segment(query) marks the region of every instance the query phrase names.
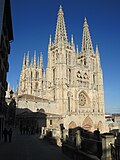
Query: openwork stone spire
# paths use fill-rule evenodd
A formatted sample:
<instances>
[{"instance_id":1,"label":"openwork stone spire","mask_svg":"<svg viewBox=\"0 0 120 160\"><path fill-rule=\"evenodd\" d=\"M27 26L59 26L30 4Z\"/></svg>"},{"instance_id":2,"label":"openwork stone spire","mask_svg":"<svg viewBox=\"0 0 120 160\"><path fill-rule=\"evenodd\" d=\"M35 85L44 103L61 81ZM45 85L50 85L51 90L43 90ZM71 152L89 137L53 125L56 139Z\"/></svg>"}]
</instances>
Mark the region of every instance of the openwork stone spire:
<instances>
[{"instance_id":1,"label":"openwork stone spire","mask_svg":"<svg viewBox=\"0 0 120 160\"><path fill-rule=\"evenodd\" d=\"M85 17L84 21L83 30L82 45L81 51L83 52L90 51L94 52L93 49L92 43L91 39L88 25L86 17Z\"/></svg>"},{"instance_id":2,"label":"openwork stone spire","mask_svg":"<svg viewBox=\"0 0 120 160\"><path fill-rule=\"evenodd\" d=\"M64 18L64 15L61 4L58 12L58 16L56 28L55 39L55 43L57 43L61 41L62 39L65 43L68 42L66 30Z\"/></svg>"}]
</instances>

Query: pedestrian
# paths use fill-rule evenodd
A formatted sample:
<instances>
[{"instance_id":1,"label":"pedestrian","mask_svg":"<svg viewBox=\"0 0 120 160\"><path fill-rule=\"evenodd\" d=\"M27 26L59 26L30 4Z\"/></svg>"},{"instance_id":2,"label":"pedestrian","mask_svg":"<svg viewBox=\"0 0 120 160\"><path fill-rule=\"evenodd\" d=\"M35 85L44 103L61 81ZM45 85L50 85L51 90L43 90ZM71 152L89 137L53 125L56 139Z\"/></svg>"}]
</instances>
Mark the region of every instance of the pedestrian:
<instances>
[{"instance_id":1,"label":"pedestrian","mask_svg":"<svg viewBox=\"0 0 120 160\"><path fill-rule=\"evenodd\" d=\"M10 128L8 132L9 141L11 144L12 134L12 128Z\"/></svg>"},{"instance_id":2,"label":"pedestrian","mask_svg":"<svg viewBox=\"0 0 120 160\"><path fill-rule=\"evenodd\" d=\"M5 144L7 141L7 137L8 131L5 127L3 131L4 140Z\"/></svg>"},{"instance_id":3,"label":"pedestrian","mask_svg":"<svg viewBox=\"0 0 120 160\"><path fill-rule=\"evenodd\" d=\"M23 132L23 127L21 123L20 125L20 133L22 136Z\"/></svg>"}]
</instances>

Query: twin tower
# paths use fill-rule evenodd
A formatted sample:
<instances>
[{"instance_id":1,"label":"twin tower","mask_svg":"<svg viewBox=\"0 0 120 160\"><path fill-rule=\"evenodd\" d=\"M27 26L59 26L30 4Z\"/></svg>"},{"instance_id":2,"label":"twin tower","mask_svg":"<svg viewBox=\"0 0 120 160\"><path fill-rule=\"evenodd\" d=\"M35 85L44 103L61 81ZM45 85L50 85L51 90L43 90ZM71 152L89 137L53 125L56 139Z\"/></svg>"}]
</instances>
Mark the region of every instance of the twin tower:
<instances>
[{"instance_id":1,"label":"twin tower","mask_svg":"<svg viewBox=\"0 0 120 160\"><path fill-rule=\"evenodd\" d=\"M31 97L37 97L37 108L33 109L31 105L34 105L31 103L29 103L29 108L34 111L37 109L43 109L47 112L56 114L64 116L63 121L66 128L70 128L72 126L80 126L86 129L93 130L99 128L102 132L104 129L104 98L103 77L98 47L96 44L96 50L94 51L90 34L88 24L86 18L84 19L83 30L81 51L79 52L77 47L75 47L73 36L71 36L71 42L68 41L65 23L64 19L64 15L61 5L58 12L58 15L54 42L50 36L48 48L48 63L45 71L43 68L43 58L42 53L37 63L36 57L36 53L34 53L34 59L29 63L29 53L24 56L22 70L20 76L19 96L28 95ZM48 102L48 105L45 104Z\"/></svg>"}]
</instances>

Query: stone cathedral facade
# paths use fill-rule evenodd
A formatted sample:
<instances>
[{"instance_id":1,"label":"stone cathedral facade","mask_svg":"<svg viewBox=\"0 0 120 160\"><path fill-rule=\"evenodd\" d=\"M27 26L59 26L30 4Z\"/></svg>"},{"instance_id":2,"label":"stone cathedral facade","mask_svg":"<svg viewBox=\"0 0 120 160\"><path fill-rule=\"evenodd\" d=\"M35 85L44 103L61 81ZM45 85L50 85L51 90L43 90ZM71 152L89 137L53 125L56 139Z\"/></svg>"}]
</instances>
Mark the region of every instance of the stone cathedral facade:
<instances>
[{"instance_id":1,"label":"stone cathedral facade","mask_svg":"<svg viewBox=\"0 0 120 160\"><path fill-rule=\"evenodd\" d=\"M36 59L36 51L32 60L30 62L29 53L24 55L22 70L20 76L20 87L19 85L17 104L19 108L28 108L34 112L38 111L44 111L49 114L51 118L47 122L49 127L57 128L62 123L66 129L75 127L79 126L92 131L98 128L103 132L105 129L105 125L104 98L103 75L102 71L98 47L96 44L96 50L94 51L90 34L88 24L86 18L84 19L82 40L82 44L80 52L78 51L78 47L75 47L73 36L72 34L71 38L71 42L68 41L64 18L64 14L61 5L58 12L56 29L54 41L50 36L48 47L48 63L45 71L43 68L43 57L40 53L40 58Z\"/></svg>"}]
</instances>

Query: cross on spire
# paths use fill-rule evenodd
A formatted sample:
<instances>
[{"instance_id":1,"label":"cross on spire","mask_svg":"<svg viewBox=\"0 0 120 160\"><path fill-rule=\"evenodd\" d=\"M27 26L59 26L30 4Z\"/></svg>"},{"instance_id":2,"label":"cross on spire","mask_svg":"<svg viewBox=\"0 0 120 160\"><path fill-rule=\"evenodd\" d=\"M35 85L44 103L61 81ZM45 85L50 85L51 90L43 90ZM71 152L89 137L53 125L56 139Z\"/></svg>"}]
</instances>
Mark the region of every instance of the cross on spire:
<instances>
[{"instance_id":1,"label":"cross on spire","mask_svg":"<svg viewBox=\"0 0 120 160\"><path fill-rule=\"evenodd\" d=\"M84 52L88 51L92 51L93 53L93 48L91 39L88 25L86 17L85 17L84 21L83 30L82 45L81 51L83 52L86 51Z\"/></svg>"},{"instance_id":2,"label":"cross on spire","mask_svg":"<svg viewBox=\"0 0 120 160\"><path fill-rule=\"evenodd\" d=\"M57 43L61 41L68 42L66 30L64 18L64 13L63 12L61 4L58 12L57 24L56 27L55 39L55 43Z\"/></svg>"}]
</instances>

